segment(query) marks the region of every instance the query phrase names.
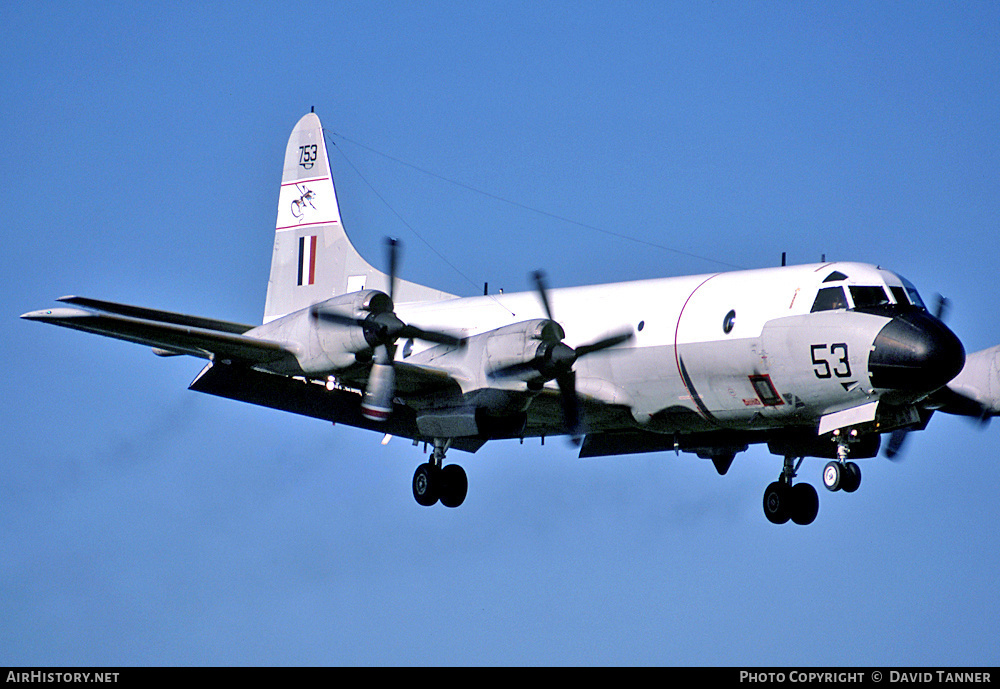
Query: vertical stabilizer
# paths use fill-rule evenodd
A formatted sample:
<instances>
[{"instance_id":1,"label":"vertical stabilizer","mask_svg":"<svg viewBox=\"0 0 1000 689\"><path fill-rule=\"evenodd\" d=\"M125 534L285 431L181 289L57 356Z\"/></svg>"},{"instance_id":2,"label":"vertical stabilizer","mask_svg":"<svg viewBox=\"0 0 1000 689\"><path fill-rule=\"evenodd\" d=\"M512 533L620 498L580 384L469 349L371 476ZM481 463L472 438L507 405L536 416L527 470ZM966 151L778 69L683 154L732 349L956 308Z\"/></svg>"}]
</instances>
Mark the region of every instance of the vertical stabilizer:
<instances>
[{"instance_id":1,"label":"vertical stabilizer","mask_svg":"<svg viewBox=\"0 0 1000 689\"><path fill-rule=\"evenodd\" d=\"M307 113L295 126L286 149L279 197L274 247L264 315L264 323L335 296L367 288L389 291L388 277L368 263L356 250L346 235L341 218L320 119L313 113ZM397 302L438 300L453 297L447 293L397 279L395 298Z\"/></svg>"}]
</instances>

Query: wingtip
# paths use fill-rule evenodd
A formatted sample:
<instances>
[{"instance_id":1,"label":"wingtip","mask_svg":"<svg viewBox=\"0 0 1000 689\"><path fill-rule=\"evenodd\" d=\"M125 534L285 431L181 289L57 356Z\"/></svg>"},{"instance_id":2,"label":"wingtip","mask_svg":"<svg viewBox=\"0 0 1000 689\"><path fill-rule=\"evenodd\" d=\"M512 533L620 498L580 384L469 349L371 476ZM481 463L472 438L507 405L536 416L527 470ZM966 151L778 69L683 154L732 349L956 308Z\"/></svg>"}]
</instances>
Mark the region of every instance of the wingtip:
<instances>
[{"instance_id":1,"label":"wingtip","mask_svg":"<svg viewBox=\"0 0 1000 689\"><path fill-rule=\"evenodd\" d=\"M60 308L55 309L46 309L28 312L21 315L20 318L28 320L45 321L51 321L62 320L76 317L89 316L93 315L90 312L78 309Z\"/></svg>"}]
</instances>

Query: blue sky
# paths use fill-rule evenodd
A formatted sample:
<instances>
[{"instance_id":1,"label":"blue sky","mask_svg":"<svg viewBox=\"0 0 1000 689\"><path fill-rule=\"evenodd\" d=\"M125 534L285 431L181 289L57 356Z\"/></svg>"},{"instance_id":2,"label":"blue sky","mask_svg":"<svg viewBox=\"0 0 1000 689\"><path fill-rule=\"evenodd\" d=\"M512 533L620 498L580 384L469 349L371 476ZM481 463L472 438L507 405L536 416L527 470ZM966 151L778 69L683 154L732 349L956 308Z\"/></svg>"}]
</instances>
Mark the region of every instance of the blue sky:
<instances>
[{"instance_id":1,"label":"blue sky","mask_svg":"<svg viewBox=\"0 0 1000 689\"><path fill-rule=\"evenodd\" d=\"M528 288L528 272L543 266L556 286L759 267L829 258L879 263L952 300L949 322L971 352L1000 342L1000 280L1000 7L995 3L174 3L5 3L0 8L0 110L5 250L0 354L5 362L0 460L0 665L299 664L997 665L999 501L994 485L1000 433L941 415L911 441L905 461L864 460L864 484L855 495L820 493L820 515L811 527L773 527L763 517L760 497L782 464L761 447L740 455L726 478L695 456L663 454L580 461L565 443L492 443L474 455L449 454L469 473L469 497L460 510L419 508L409 492L421 452L398 439L383 447L378 435L188 392L201 363L190 358L158 359L140 347L17 319L73 293L253 324L262 316L284 146L293 125L312 105L331 134L331 158L346 225L360 251L378 265L385 234L403 239L403 276L460 294ZM422 169L552 215L544 215L446 183ZM803 478L819 486L822 459L803 464Z\"/></svg>"}]
</instances>

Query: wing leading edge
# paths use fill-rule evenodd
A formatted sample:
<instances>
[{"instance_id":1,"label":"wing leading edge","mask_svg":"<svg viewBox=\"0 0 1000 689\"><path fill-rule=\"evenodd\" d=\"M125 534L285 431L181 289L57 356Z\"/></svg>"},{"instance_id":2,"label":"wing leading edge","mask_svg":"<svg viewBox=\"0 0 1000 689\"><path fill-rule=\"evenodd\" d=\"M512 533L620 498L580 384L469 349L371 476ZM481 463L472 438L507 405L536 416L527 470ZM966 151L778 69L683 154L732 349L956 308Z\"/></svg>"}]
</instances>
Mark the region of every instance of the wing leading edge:
<instances>
[{"instance_id":1,"label":"wing leading edge","mask_svg":"<svg viewBox=\"0 0 1000 689\"><path fill-rule=\"evenodd\" d=\"M63 327L106 336L152 347L160 355L188 355L212 360L225 359L252 365L272 364L286 359L290 364L295 361L294 353L285 345L244 335L252 326L79 297L63 297L59 301L101 310L97 311L74 308L58 308L35 311L23 314L21 318L49 323Z\"/></svg>"},{"instance_id":2,"label":"wing leading edge","mask_svg":"<svg viewBox=\"0 0 1000 689\"><path fill-rule=\"evenodd\" d=\"M57 301L115 314L136 318L204 329L239 334L244 334L256 326L206 318L130 305L78 296L67 296L57 299Z\"/></svg>"}]
</instances>

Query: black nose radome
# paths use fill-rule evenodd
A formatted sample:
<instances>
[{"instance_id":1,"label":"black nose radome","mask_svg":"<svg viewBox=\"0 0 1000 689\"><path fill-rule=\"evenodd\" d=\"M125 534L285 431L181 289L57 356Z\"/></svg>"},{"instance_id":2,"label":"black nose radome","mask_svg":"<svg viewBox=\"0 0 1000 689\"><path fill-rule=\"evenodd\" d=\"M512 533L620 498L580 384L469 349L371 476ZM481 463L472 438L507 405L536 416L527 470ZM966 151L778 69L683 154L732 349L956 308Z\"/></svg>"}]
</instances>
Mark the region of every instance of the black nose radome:
<instances>
[{"instance_id":1,"label":"black nose radome","mask_svg":"<svg viewBox=\"0 0 1000 689\"><path fill-rule=\"evenodd\" d=\"M931 392L945 385L962 370L965 360L964 347L956 335L938 319L926 312L915 310L897 315L882 329L875 339L869 359L869 371L873 387L918 392Z\"/></svg>"}]
</instances>

